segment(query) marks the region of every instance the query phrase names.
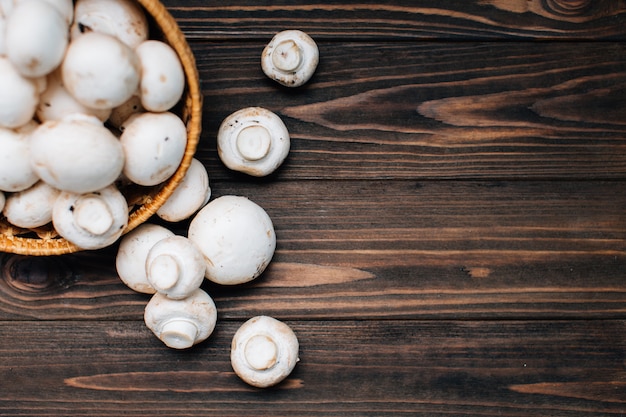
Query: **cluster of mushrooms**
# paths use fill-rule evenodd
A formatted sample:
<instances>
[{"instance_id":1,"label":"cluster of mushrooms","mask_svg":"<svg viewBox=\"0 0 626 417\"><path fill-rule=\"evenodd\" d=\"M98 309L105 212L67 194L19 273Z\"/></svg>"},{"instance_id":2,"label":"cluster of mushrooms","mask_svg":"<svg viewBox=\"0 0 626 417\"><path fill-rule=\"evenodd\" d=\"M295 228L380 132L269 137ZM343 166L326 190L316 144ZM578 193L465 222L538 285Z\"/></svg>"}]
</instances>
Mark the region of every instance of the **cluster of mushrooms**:
<instances>
[{"instance_id":1,"label":"cluster of mushrooms","mask_svg":"<svg viewBox=\"0 0 626 417\"><path fill-rule=\"evenodd\" d=\"M0 209L6 222L21 228L34 229L50 224L61 237L88 251L109 246L120 239L115 266L121 281L134 291L152 295L145 308L144 320L148 328L168 347L184 350L208 338L215 328L218 310L210 296L200 288L205 278L220 285L237 285L252 281L263 273L275 253L276 239L272 221L264 209L244 196L227 195L212 200L207 170L199 160L193 159L182 181L155 215L169 223L191 219L186 236L175 235L168 227L146 222L122 237L128 221L129 205L119 188L123 185L156 186L168 180L181 163L186 145L186 125L172 109L183 96L185 84L183 69L176 52L166 43L150 38L148 18L136 0L0 0L0 197ZM218 131L217 146L220 159L229 169L259 177L273 173L289 154L290 139L287 127L275 113L260 107L248 107L233 113L224 120ZM298 360L299 343L295 334L285 323L268 316L255 316L243 324L232 337L231 362L235 373L252 386L265 387L277 384L290 374ZM283 85L296 88L307 82L317 67L319 58L316 43L302 31L289 30L278 33L262 52L261 65L264 74Z\"/></svg>"}]
</instances>

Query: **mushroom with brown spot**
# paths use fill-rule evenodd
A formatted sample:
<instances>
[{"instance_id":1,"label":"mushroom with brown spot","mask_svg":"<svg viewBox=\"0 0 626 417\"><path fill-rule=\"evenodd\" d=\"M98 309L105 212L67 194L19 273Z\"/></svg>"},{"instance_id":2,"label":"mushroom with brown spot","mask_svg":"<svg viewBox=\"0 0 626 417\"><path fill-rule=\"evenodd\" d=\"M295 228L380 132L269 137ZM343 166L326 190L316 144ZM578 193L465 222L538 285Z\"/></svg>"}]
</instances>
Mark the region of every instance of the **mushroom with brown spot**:
<instances>
[{"instance_id":1,"label":"mushroom with brown spot","mask_svg":"<svg viewBox=\"0 0 626 417\"><path fill-rule=\"evenodd\" d=\"M188 233L188 238L195 243L202 253L206 262L206 278L216 283L226 285L235 285L248 282L258 277L265 269L272 259L276 245L276 238L272 222L266 211L259 205L244 197L227 195L215 199L201 209L190 222Z\"/></svg>"},{"instance_id":2,"label":"mushroom with brown spot","mask_svg":"<svg viewBox=\"0 0 626 417\"><path fill-rule=\"evenodd\" d=\"M140 94L142 106L148 111L157 112L168 111L178 103L183 94L185 86L185 74L179 58L175 50L166 43L155 40L147 40L139 45L135 50L140 62L141 67Z\"/></svg>"},{"instance_id":3,"label":"mushroom with brown spot","mask_svg":"<svg viewBox=\"0 0 626 417\"><path fill-rule=\"evenodd\" d=\"M262 71L270 78L283 85L289 87L298 87L306 83L311 78L315 71L319 62L319 52L316 42L307 34L299 30L285 30L276 34L263 50L261 60Z\"/></svg>"},{"instance_id":4,"label":"mushroom with brown spot","mask_svg":"<svg viewBox=\"0 0 626 417\"><path fill-rule=\"evenodd\" d=\"M243 381L255 387L264 388L275 385L283 380L291 373L299 359L299 343L296 335L288 325L272 317L266 316L258 316L250 319L237 330L232 340L230 357L233 370Z\"/></svg>"},{"instance_id":5,"label":"mushroom with brown spot","mask_svg":"<svg viewBox=\"0 0 626 417\"><path fill-rule=\"evenodd\" d=\"M187 298L175 300L159 293L154 294L146 306L144 313L144 320L146 325L166 346L176 349L186 349L207 339L214 330L217 319L217 309L211 297L201 289L197 289Z\"/></svg>"},{"instance_id":6,"label":"mushroom with brown spot","mask_svg":"<svg viewBox=\"0 0 626 417\"><path fill-rule=\"evenodd\" d=\"M287 128L279 116L267 109L260 107L246 107L231 114L223 120L218 131L217 138L218 155L223 163L230 169L259 177L268 175L276 170L284 161L290 151L290 137Z\"/></svg>"},{"instance_id":7,"label":"mushroom with brown spot","mask_svg":"<svg viewBox=\"0 0 626 417\"><path fill-rule=\"evenodd\" d=\"M42 181L40 181L29 188L20 192L9 194L2 212L10 224L27 229L40 227L52 222L52 209L60 192L59 190Z\"/></svg>"}]
</instances>

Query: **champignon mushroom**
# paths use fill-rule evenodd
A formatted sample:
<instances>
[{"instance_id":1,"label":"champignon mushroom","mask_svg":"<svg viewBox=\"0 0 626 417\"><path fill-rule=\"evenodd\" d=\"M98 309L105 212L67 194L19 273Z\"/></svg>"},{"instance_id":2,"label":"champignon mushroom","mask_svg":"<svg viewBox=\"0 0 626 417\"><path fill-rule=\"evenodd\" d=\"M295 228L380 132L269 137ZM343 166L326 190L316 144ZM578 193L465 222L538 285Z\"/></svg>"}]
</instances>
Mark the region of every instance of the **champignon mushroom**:
<instances>
[{"instance_id":1,"label":"champignon mushroom","mask_svg":"<svg viewBox=\"0 0 626 417\"><path fill-rule=\"evenodd\" d=\"M72 41L87 33L98 32L113 36L133 49L148 38L149 32L147 17L137 2L130 0L77 0L74 9L74 21L71 28L71 37Z\"/></svg>"},{"instance_id":2,"label":"champignon mushroom","mask_svg":"<svg viewBox=\"0 0 626 417\"><path fill-rule=\"evenodd\" d=\"M197 213L190 223L188 233L188 238L195 243L203 254L206 262L206 278L219 284L228 285L235 285L251 281L260 275L271 261L276 245L276 237L271 219L262 207L246 198L238 196L222 196L209 203Z\"/></svg>"},{"instance_id":3,"label":"champignon mushroom","mask_svg":"<svg viewBox=\"0 0 626 417\"><path fill-rule=\"evenodd\" d=\"M147 279L155 290L173 299L181 299L185 298L198 289L204 280L206 266L202 255L194 243L182 236L172 236L157 242L149 251L146 262Z\"/></svg>"},{"instance_id":4,"label":"champignon mushroom","mask_svg":"<svg viewBox=\"0 0 626 417\"><path fill-rule=\"evenodd\" d=\"M128 222L128 208L125 198L115 186L111 185L95 192L81 194L69 192L62 192L54 203L52 216L53 226L60 236L79 247L86 250L103 248L112 244L121 236Z\"/></svg>"},{"instance_id":5,"label":"champignon mushroom","mask_svg":"<svg viewBox=\"0 0 626 417\"><path fill-rule=\"evenodd\" d=\"M146 110L154 112L161 112L170 110L182 97L185 86L185 76L182 65L178 56L174 49L166 43L155 40L148 40L141 43L135 50L141 65L141 74L140 89L141 103Z\"/></svg>"},{"instance_id":6,"label":"champignon mushroom","mask_svg":"<svg viewBox=\"0 0 626 417\"><path fill-rule=\"evenodd\" d=\"M29 142L27 134L18 132L12 129L0 128L0 190L7 192L15 192L24 190L30 187L40 179L31 167L30 161Z\"/></svg>"},{"instance_id":7,"label":"champignon mushroom","mask_svg":"<svg viewBox=\"0 0 626 417\"><path fill-rule=\"evenodd\" d=\"M269 110L259 107L247 107L239 110L226 117L221 124L217 136L217 142L218 154L222 162L230 169L259 177L268 175L276 170L284 161L290 151L290 139L289 132L279 116Z\"/></svg>"},{"instance_id":8,"label":"champignon mushroom","mask_svg":"<svg viewBox=\"0 0 626 417\"><path fill-rule=\"evenodd\" d=\"M232 340L231 349L231 365L236 374L247 383L255 387L264 388L277 384L286 378L292 371L298 361L299 343L295 334L287 324L269 316L258 316L250 319L237 330Z\"/></svg>"},{"instance_id":9,"label":"champignon mushroom","mask_svg":"<svg viewBox=\"0 0 626 417\"><path fill-rule=\"evenodd\" d=\"M50 120L59 120L71 114L78 113L96 116L100 120L103 122L107 120L111 113L111 109L107 108L103 109L93 109L83 105L74 98L64 87L60 70L56 70L48 75L46 89L42 92L36 112L37 118L43 122Z\"/></svg>"},{"instance_id":10,"label":"champignon mushroom","mask_svg":"<svg viewBox=\"0 0 626 417\"><path fill-rule=\"evenodd\" d=\"M141 103L141 98L136 94L135 94L125 102L118 106L112 109L108 119L107 123L117 129L120 129L124 122L129 119L129 117L135 114L141 113L145 111Z\"/></svg>"},{"instance_id":11,"label":"champignon mushroom","mask_svg":"<svg viewBox=\"0 0 626 417\"><path fill-rule=\"evenodd\" d=\"M89 32L72 41L69 45L61 67L64 86L79 102L88 107L98 109L113 108L120 105L126 101L136 92L139 85L141 68L139 61L134 51L128 46L113 36L95 32Z\"/></svg>"},{"instance_id":12,"label":"champignon mushroom","mask_svg":"<svg viewBox=\"0 0 626 417\"><path fill-rule=\"evenodd\" d=\"M158 242L166 238L174 236L173 232L162 226L149 223L144 223L125 235L124 235L120 242L116 257L116 268L118 275L123 283L133 290L141 293L154 294L156 291L147 279L146 260L150 249Z\"/></svg>"},{"instance_id":13,"label":"champignon mushroom","mask_svg":"<svg viewBox=\"0 0 626 417\"><path fill-rule=\"evenodd\" d=\"M30 144L31 166L40 178L56 188L76 193L85 193L95 191L110 185L120 176L124 163L124 154L119 140L96 117L79 114L72 114L59 121L48 121L41 124L30 136Z\"/></svg>"},{"instance_id":14,"label":"champignon mushroom","mask_svg":"<svg viewBox=\"0 0 626 417\"><path fill-rule=\"evenodd\" d=\"M211 190L209 184L209 179L207 171L204 165L198 160L193 158L189 167L185 175L174 191L161 207L156 212L158 217L169 222L178 222L186 219L190 217L202 207L208 203L211 195Z\"/></svg>"},{"instance_id":15,"label":"champignon mushroom","mask_svg":"<svg viewBox=\"0 0 626 417\"><path fill-rule=\"evenodd\" d=\"M44 0L22 0L16 4L6 21L6 48L8 57L20 73L28 77L38 77L46 75L57 67L63 59L69 41L68 32L68 25L58 9L49 2Z\"/></svg>"},{"instance_id":16,"label":"champignon mushroom","mask_svg":"<svg viewBox=\"0 0 626 417\"><path fill-rule=\"evenodd\" d=\"M178 349L186 349L207 339L214 330L217 319L217 311L214 303L210 296L201 289L197 289L187 298L175 300L159 293L154 294L146 306L144 314L144 320L148 328L168 347Z\"/></svg>"},{"instance_id":17,"label":"champignon mushroom","mask_svg":"<svg viewBox=\"0 0 626 417\"><path fill-rule=\"evenodd\" d=\"M35 228L43 226L51 222L52 218L52 208L60 192L59 190L40 180L34 185L23 191L11 194L7 197L3 212L8 222L16 226L23 228Z\"/></svg>"},{"instance_id":18,"label":"champignon mushroom","mask_svg":"<svg viewBox=\"0 0 626 417\"><path fill-rule=\"evenodd\" d=\"M317 45L311 37L302 31L296 30L286 30L276 34L263 50L261 60L262 71L270 78L285 86L292 87L298 87L306 83L312 76L316 69L319 62L319 51Z\"/></svg>"},{"instance_id":19,"label":"champignon mushroom","mask_svg":"<svg viewBox=\"0 0 626 417\"><path fill-rule=\"evenodd\" d=\"M186 126L178 116L170 112L153 113L149 112L132 115L121 127L122 133L120 139L125 155L125 164L123 170L124 175L133 182L140 185L151 186L159 184L165 181L176 171L184 156L187 138Z\"/></svg>"},{"instance_id":20,"label":"champignon mushroom","mask_svg":"<svg viewBox=\"0 0 626 417\"><path fill-rule=\"evenodd\" d=\"M0 127L15 128L27 123L33 118L39 99L39 91L37 83L32 79L22 76L8 58L0 56Z\"/></svg>"}]
</instances>

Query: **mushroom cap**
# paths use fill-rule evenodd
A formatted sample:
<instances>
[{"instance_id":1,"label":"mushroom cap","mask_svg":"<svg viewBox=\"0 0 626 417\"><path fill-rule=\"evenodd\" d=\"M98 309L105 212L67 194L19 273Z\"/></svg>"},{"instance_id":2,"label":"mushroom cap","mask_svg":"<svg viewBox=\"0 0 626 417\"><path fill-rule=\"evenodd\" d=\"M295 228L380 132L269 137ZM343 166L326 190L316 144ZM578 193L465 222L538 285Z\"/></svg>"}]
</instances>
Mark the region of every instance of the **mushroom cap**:
<instances>
[{"instance_id":1,"label":"mushroom cap","mask_svg":"<svg viewBox=\"0 0 626 417\"><path fill-rule=\"evenodd\" d=\"M211 191L209 183L209 177L205 166L198 160L193 158L185 175L174 191L161 207L157 210L156 214L164 220L171 222L178 222L186 219L190 217L202 207L208 203L211 195Z\"/></svg>"},{"instance_id":2,"label":"mushroom cap","mask_svg":"<svg viewBox=\"0 0 626 417\"><path fill-rule=\"evenodd\" d=\"M185 86L185 76L182 65L178 56L174 49L166 43L155 40L148 40L141 43L135 50L140 62L141 68L140 94L143 107L148 111L157 112L168 111L178 103L183 94Z\"/></svg>"},{"instance_id":3,"label":"mushroom cap","mask_svg":"<svg viewBox=\"0 0 626 417\"><path fill-rule=\"evenodd\" d=\"M60 192L59 190L42 181L40 181L29 188L20 192L11 194L7 197L5 206L2 212L10 224L23 228L35 228L43 226L51 222L52 218L52 208Z\"/></svg>"},{"instance_id":4,"label":"mushroom cap","mask_svg":"<svg viewBox=\"0 0 626 417\"><path fill-rule=\"evenodd\" d=\"M128 206L124 197L116 187L112 185L95 192L82 194L67 192L61 192L53 207L52 219L55 230L65 239L83 249L87 250L103 248L112 244L121 236L128 223Z\"/></svg>"},{"instance_id":5,"label":"mushroom cap","mask_svg":"<svg viewBox=\"0 0 626 417\"><path fill-rule=\"evenodd\" d=\"M299 343L295 334L287 324L268 316L256 316L245 322L236 332L232 340L231 349L231 364L236 374L247 383L253 386L263 388L274 385L285 379L292 371L298 361Z\"/></svg>"},{"instance_id":6,"label":"mushroom cap","mask_svg":"<svg viewBox=\"0 0 626 417\"><path fill-rule=\"evenodd\" d=\"M124 163L124 156L122 147L119 141L96 117L78 114L73 114L60 121L48 121L41 124L30 136L30 143L31 165L39 177L51 185L61 190L77 193L85 193L95 191L112 184L119 176L122 171Z\"/></svg>"},{"instance_id":7,"label":"mushroom cap","mask_svg":"<svg viewBox=\"0 0 626 417\"><path fill-rule=\"evenodd\" d=\"M6 28L6 44L7 56L22 75L30 77L37 77L45 75L55 69L63 59L69 40L67 23L57 7L45 0L22 0L17 3L7 19Z\"/></svg>"},{"instance_id":8,"label":"mushroom cap","mask_svg":"<svg viewBox=\"0 0 626 417\"><path fill-rule=\"evenodd\" d=\"M48 74L46 87L41 94L36 113L38 119L43 122L50 120L60 120L67 116L76 113L96 116L102 122L107 120L111 113L111 109L94 109L83 105L74 98L64 86L60 70L58 69Z\"/></svg>"},{"instance_id":9,"label":"mushroom cap","mask_svg":"<svg viewBox=\"0 0 626 417\"><path fill-rule=\"evenodd\" d=\"M284 161L290 151L290 138L288 130L278 115L264 108L258 107L248 107L239 110L226 117L221 124L217 136L217 142L218 154L221 160L229 169L260 177L265 176L275 171Z\"/></svg>"},{"instance_id":10,"label":"mushroom cap","mask_svg":"<svg viewBox=\"0 0 626 417\"><path fill-rule=\"evenodd\" d=\"M24 133L19 133L12 129L0 128L0 190L7 192L15 192L24 190L30 187L37 182L39 178L31 167L28 136Z\"/></svg>"},{"instance_id":11,"label":"mushroom cap","mask_svg":"<svg viewBox=\"0 0 626 417\"><path fill-rule=\"evenodd\" d=\"M174 236L173 232L162 226L148 223L144 223L125 235L124 235L120 242L116 257L116 269L119 276L123 283L133 290L141 293L154 294L156 291L147 279L146 260L150 249L158 242L166 238Z\"/></svg>"},{"instance_id":12,"label":"mushroom cap","mask_svg":"<svg viewBox=\"0 0 626 417\"><path fill-rule=\"evenodd\" d=\"M201 289L197 289L187 298L175 300L159 293L154 294L146 306L144 314L144 321L149 329L170 348L181 349L186 349L208 338L215 328L217 317L217 309L211 297Z\"/></svg>"},{"instance_id":13,"label":"mushroom cap","mask_svg":"<svg viewBox=\"0 0 626 417\"><path fill-rule=\"evenodd\" d=\"M77 0L74 9L74 21L71 27L71 39L75 40L87 33L96 32L113 36L133 49L148 38L149 32L147 17L137 2L129 0Z\"/></svg>"},{"instance_id":14,"label":"mushroom cap","mask_svg":"<svg viewBox=\"0 0 626 417\"><path fill-rule=\"evenodd\" d=\"M206 262L206 278L219 284L228 285L241 284L253 280L263 272L272 259L276 245L276 237L271 219L262 207L244 197L236 196L222 196L209 203L198 212L189 224L188 238L195 243L203 254Z\"/></svg>"},{"instance_id":15,"label":"mushroom cap","mask_svg":"<svg viewBox=\"0 0 626 417\"><path fill-rule=\"evenodd\" d=\"M120 140L123 147L125 158L125 164L123 170L125 176L136 184L147 186L157 185L163 182L173 175L183 159L187 138L187 132L186 127L182 120L175 114L168 112L154 113L149 112L132 115L122 126L122 133Z\"/></svg>"},{"instance_id":16,"label":"mushroom cap","mask_svg":"<svg viewBox=\"0 0 626 417\"><path fill-rule=\"evenodd\" d=\"M69 45L61 67L64 86L79 102L88 107L98 109L113 108L122 104L126 101L136 92L139 85L141 68L139 61L134 51L128 46L113 36L95 32L89 32L72 41Z\"/></svg>"},{"instance_id":17,"label":"mushroom cap","mask_svg":"<svg viewBox=\"0 0 626 417\"><path fill-rule=\"evenodd\" d=\"M319 51L316 43L310 36L299 30L286 30L276 34L263 50L261 58L261 66L263 71L268 77L285 86L290 87L298 87L304 84L311 78L315 71L319 62Z\"/></svg>"},{"instance_id":18,"label":"mushroom cap","mask_svg":"<svg viewBox=\"0 0 626 417\"><path fill-rule=\"evenodd\" d=\"M172 299L182 299L187 297L202 285L204 278L206 266L202 255L193 242L182 236L172 236L157 242L149 251L146 262L146 271L148 280L154 289Z\"/></svg>"},{"instance_id":19,"label":"mushroom cap","mask_svg":"<svg viewBox=\"0 0 626 417\"><path fill-rule=\"evenodd\" d=\"M127 101L116 107L112 109L108 120L108 124L118 129L122 126L125 121L131 116L135 114L144 112L145 110L141 103L141 99L138 94L134 94Z\"/></svg>"},{"instance_id":20,"label":"mushroom cap","mask_svg":"<svg viewBox=\"0 0 626 417\"><path fill-rule=\"evenodd\" d=\"M32 79L22 76L8 58L0 56L0 127L15 128L27 123L33 118L39 99L39 90L36 82Z\"/></svg>"}]
</instances>

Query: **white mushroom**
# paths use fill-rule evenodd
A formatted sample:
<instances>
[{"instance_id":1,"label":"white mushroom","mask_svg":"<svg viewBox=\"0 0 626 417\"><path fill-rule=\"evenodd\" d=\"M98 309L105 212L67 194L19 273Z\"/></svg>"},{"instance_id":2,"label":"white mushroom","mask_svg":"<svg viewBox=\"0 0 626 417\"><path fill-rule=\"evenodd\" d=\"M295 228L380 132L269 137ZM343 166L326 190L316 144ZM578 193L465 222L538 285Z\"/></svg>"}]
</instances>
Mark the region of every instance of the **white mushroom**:
<instances>
[{"instance_id":1,"label":"white mushroom","mask_svg":"<svg viewBox=\"0 0 626 417\"><path fill-rule=\"evenodd\" d=\"M149 30L146 15L136 1L128 0L78 0L75 5L74 12L74 21L71 28L71 39L75 40L87 33L95 32L107 34L115 37L133 49L148 38Z\"/></svg>"},{"instance_id":2,"label":"white mushroom","mask_svg":"<svg viewBox=\"0 0 626 417\"><path fill-rule=\"evenodd\" d=\"M111 113L111 109L93 109L83 105L74 98L67 90L64 86L60 70L56 70L49 74L47 78L47 86L41 95L36 112L38 119L43 122L50 120L60 120L66 116L76 113L80 113L95 116L103 122L107 120Z\"/></svg>"},{"instance_id":3,"label":"white mushroom","mask_svg":"<svg viewBox=\"0 0 626 417\"><path fill-rule=\"evenodd\" d=\"M291 373L298 361L299 343L295 334L289 326L280 321L268 316L258 316L250 319L239 328L232 339L231 350L231 364L236 374L247 383L255 387L264 388L274 385L282 381Z\"/></svg>"},{"instance_id":4,"label":"white mushroom","mask_svg":"<svg viewBox=\"0 0 626 417\"><path fill-rule=\"evenodd\" d=\"M258 177L265 176L275 171L284 161L290 151L290 140L289 133L284 123L275 113L260 107L248 107L237 111L225 118L221 124L217 136L217 142L218 154L222 162L230 169Z\"/></svg>"},{"instance_id":5,"label":"white mushroom","mask_svg":"<svg viewBox=\"0 0 626 417\"><path fill-rule=\"evenodd\" d=\"M178 56L174 49L166 43L155 40L147 40L139 45L135 50L141 65L140 97L143 107L149 111L156 112L169 111L181 99L185 86L185 76L182 65Z\"/></svg>"},{"instance_id":6,"label":"white mushroom","mask_svg":"<svg viewBox=\"0 0 626 417\"><path fill-rule=\"evenodd\" d=\"M121 236L128 223L128 207L124 197L115 186L111 185L96 192L81 194L66 192L61 193L54 204L52 218L54 228L62 237L79 247L87 250L103 248L112 244Z\"/></svg>"},{"instance_id":7,"label":"white mushroom","mask_svg":"<svg viewBox=\"0 0 626 417\"><path fill-rule=\"evenodd\" d=\"M140 78L140 66L138 58L131 48L116 38L109 35L93 32L89 32L72 41L69 45L61 67L64 86L79 102L88 107L100 109L113 108L120 105L129 99L138 89Z\"/></svg>"},{"instance_id":8,"label":"white mushroom","mask_svg":"<svg viewBox=\"0 0 626 417\"><path fill-rule=\"evenodd\" d=\"M22 0L16 4L6 21L6 48L8 57L22 75L30 77L38 77L43 76L55 69L62 61L69 41L68 32L68 26L64 18L56 7L44 0Z\"/></svg>"},{"instance_id":9,"label":"white mushroom","mask_svg":"<svg viewBox=\"0 0 626 417\"><path fill-rule=\"evenodd\" d=\"M15 192L24 190L36 183L39 179L35 172L31 167L30 160L29 141L26 133L21 133L11 129L0 128L0 190L7 192Z\"/></svg>"},{"instance_id":10,"label":"white mushroom","mask_svg":"<svg viewBox=\"0 0 626 417\"><path fill-rule=\"evenodd\" d=\"M205 166L198 160L193 158L189 167L185 175L174 191L161 207L157 210L156 214L164 220L171 222L178 222L186 219L190 217L202 207L208 203L211 195L211 191L209 183L209 177Z\"/></svg>"},{"instance_id":11,"label":"white mushroom","mask_svg":"<svg viewBox=\"0 0 626 417\"><path fill-rule=\"evenodd\" d=\"M0 56L0 127L15 128L27 123L33 118L39 99L39 92L37 83L31 79L25 77L21 75L10 61L5 57Z\"/></svg>"},{"instance_id":12,"label":"white mushroom","mask_svg":"<svg viewBox=\"0 0 626 417\"><path fill-rule=\"evenodd\" d=\"M292 87L297 87L302 85L310 79L315 71L319 62L319 51L317 45L311 37L302 31L296 30L286 30L276 34L263 50L261 60L262 71L270 78L285 86Z\"/></svg>"},{"instance_id":13,"label":"white mushroom","mask_svg":"<svg viewBox=\"0 0 626 417\"><path fill-rule=\"evenodd\" d=\"M158 242L166 238L174 236L173 232L162 226L148 223L144 223L125 235L124 235L120 242L116 257L116 269L119 276L123 283L133 290L141 293L154 294L156 291L147 279L146 260L150 249Z\"/></svg>"},{"instance_id":14,"label":"white mushroom","mask_svg":"<svg viewBox=\"0 0 626 417\"><path fill-rule=\"evenodd\" d=\"M160 293L155 293L145 308L144 320L148 328L168 347L178 349L186 349L208 338L213 331L217 320L217 311L214 303L210 296L201 289L197 289L189 297L179 300L174 300Z\"/></svg>"},{"instance_id":15,"label":"white mushroom","mask_svg":"<svg viewBox=\"0 0 626 417\"><path fill-rule=\"evenodd\" d=\"M96 191L113 183L121 173L124 163L124 155L120 142L96 117L78 114L72 114L59 121L50 121L42 123L30 136L31 165L40 178L60 190L81 193Z\"/></svg>"},{"instance_id":16,"label":"white mushroom","mask_svg":"<svg viewBox=\"0 0 626 417\"><path fill-rule=\"evenodd\" d=\"M209 203L196 214L189 225L188 238L194 242L203 254L206 262L206 278L219 284L228 285L235 285L251 281L260 275L271 261L276 245L276 237L271 219L262 207L244 197L236 196L222 196Z\"/></svg>"},{"instance_id":17,"label":"white mushroom","mask_svg":"<svg viewBox=\"0 0 626 417\"><path fill-rule=\"evenodd\" d=\"M42 181L40 181L31 187L21 192L9 194L6 200L3 213L9 223L22 228L35 228L43 226L51 222L52 218L52 209L60 192L59 190Z\"/></svg>"},{"instance_id":18,"label":"white mushroom","mask_svg":"<svg viewBox=\"0 0 626 417\"><path fill-rule=\"evenodd\" d=\"M157 242L149 251L146 262L147 279L156 291L163 294L172 299L181 299L185 298L198 289L204 280L206 266L202 255L194 243L182 236L172 236Z\"/></svg>"},{"instance_id":19,"label":"white mushroom","mask_svg":"<svg viewBox=\"0 0 626 417\"><path fill-rule=\"evenodd\" d=\"M157 185L165 181L176 171L184 156L187 138L186 126L178 115L168 112L160 113L142 113L131 116L121 127L122 133L120 140L124 150L125 158L125 164L123 170L125 176L136 184L147 186Z\"/></svg>"},{"instance_id":20,"label":"white mushroom","mask_svg":"<svg viewBox=\"0 0 626 417\"><path fill-rule=\"evenodd\" d=\"M112 109L108 120L108 124L118 129L122 126L125 121L129 119L129 117L135 114L144 112L145 110L141 103L141 99L139 95L135 94L125 102L118 106Z\"/></svg>"}]
</instances>

